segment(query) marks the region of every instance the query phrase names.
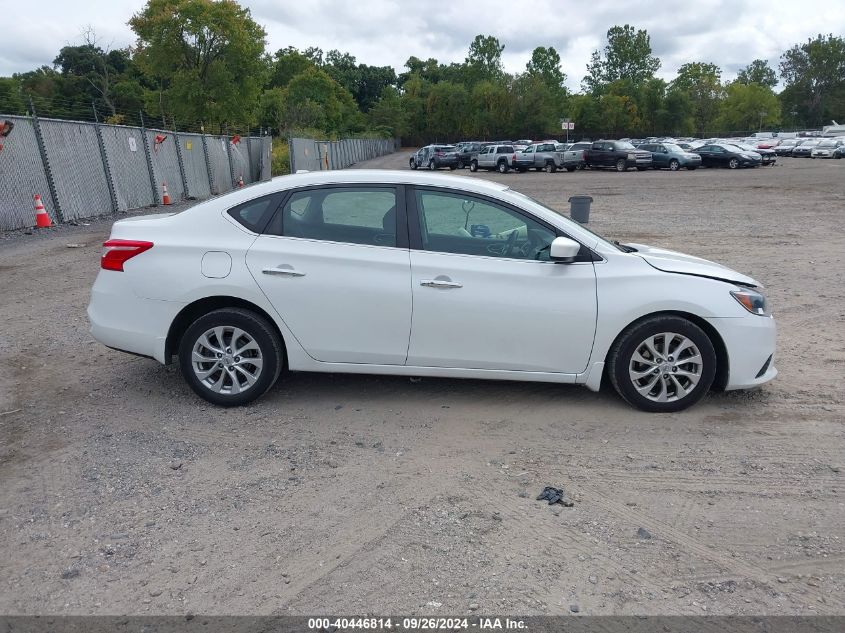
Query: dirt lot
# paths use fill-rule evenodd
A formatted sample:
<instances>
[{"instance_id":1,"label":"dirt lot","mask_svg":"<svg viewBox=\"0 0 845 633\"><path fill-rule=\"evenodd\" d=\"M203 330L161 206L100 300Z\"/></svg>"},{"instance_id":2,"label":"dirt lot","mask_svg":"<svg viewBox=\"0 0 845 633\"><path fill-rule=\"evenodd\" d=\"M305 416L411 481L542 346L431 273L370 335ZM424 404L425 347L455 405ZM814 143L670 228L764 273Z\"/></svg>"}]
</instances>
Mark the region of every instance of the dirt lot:
<instances>
[{"instance_id":1,"label":"dirt lot","mask_svg":"<svg viewBox=\"0 0 845 633\"><path fill-rule=\"evenodd\" d=\"M293 374L253 407L233 410L215 409L193 396L174 368L108 350L88 335L85 308L109 221L0 238L0 613L274 614L425 613L593 614L845 614L845 303L842 290L845 271L845 161L785 160L776 168L730 171L475 175L505 182L565 212L569 194L594 196L592 228L614 238L666 246L723 262L766 282L779 324L778 379L758 392L713 395L689 412L654 416L629 409L611 392L545 384ZM576 502L574 507L553 509L533 499L547 484L563 485ZM367 166L404 168L408 153L371 161Z\"/></svg>"}]
</instances>

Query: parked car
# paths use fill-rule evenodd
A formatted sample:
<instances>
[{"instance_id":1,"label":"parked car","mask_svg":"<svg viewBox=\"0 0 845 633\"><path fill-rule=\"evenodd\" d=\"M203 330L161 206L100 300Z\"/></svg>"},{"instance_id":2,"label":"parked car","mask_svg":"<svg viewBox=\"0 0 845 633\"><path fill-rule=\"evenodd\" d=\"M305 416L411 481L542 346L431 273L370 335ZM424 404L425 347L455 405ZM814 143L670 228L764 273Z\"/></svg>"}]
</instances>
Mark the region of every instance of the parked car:
<instances>
[{"instance_id":1,"label":"parked car","mask_svg":"<svg viewBox=\"0 0 845 633\"><path fill-rule=\"evenodd\" d=\"M567 149L573 151L581 151L581 157L582 163L576 168L581 170L586 168L586 158L585 160L586 153L592 146L592 142L586 141L581 141L574 143L570 144Z\"/></svg>"},{"instance_id":2,"label":"parked car","mask_svg":"<svg viewBox=\"0 0 845 633\"><path fill-rule=\"evenodd\" d=\"M791 155L793 157L809 158L812 154L812 150L821 142L821 139L806 139L798 145L793 148Z\"/></svg>"},{"instance_id":3,"label":"parked car","mask_svg":"<svg viewBox=\"0 0 845 633\"><path fill-rule=\"evenodd\" d=\"M201 398L222 406L244 405L263 395L285 371L304 371L521 380L581 384L598 391L605 374L625 401L646 411L675 412L696 403L711 387L730 390L756 387L774 378L775 326L761 284L750 277L704 259L642 245L613 243L505 185L484 180L386 170L346 170L290 174L213 198L181 212L137 217L116 222L104 250L88 309L93 337L107 346L170 364L174 355L188 384Z\"/></svg>"},{"instance_id":4,"label":"parked car","mask_svg":"<svg viewBox=\"0 0 845 633\"><path fill-rule=\"evenodd\" d=\"M559 169L566 169L573 172L582 161L582 151L559 151L555 142L545 142L531 145L521 152L517 153L517 163L519 168L533 168L539 171L543 170L550 173L554 173Z\"/></svg>"},{"instance_id":5,"label":"parked car","mask_svg":"<svg viewBox=\"0 0 845 633\"><path fill-rule=\"evenodd\" d=\"M791 156L792 151L797 144L801 142L800 139L794 138L787 138L782 140L773 148L775 152L778 156Z\"/></svg>"},{"instance_id":6,"label":"parked car","mask_svg":"<svg viewBox=\"0 0 845 633\"><path fill-rule=\"evenodd\" d=\"M632 144L626 141L610 140L595 141L584 153L585 160L587 167L612 167L621 173L634 166L639 170L643 171L652 167L652 157L650 152L636 149Z\"/></svg>"},{"instance_id":7,"label":"parked car","mask_svg":"<svg viewBox=\"0 0 845 633\"><path fill-rule=\"evenodd\" d=\"M811 158L833 158L837 148L841 147L845 141L833 138L834 139L825 139L823 140L811 150Z\"/></svg>"},{"instance_id":8,"label":"parked car","mask_svg":"<svg viewBox=\"0 0 845 633\"><path fill-rule=\"evenodd\" d=\"M762 164L762 159L760 155L754 152L748 152L737 147L726 143L712 143L699 147L694 151L702 157L702 165L706 167L718 167L722 166L734 169L741 167L755 167Z\"/></svg>"},{"instance_id":9,"label":"parked car","mask_svg":"<svg viewBox=\"0 0 845 633\"><path fill-rule=\"evenodd\" d=\"M638 146L637 149L647 151L651 153L652 161L652 165L655 169L666 168L672 171L676 171L683 167L689 170L694 170L701 166L702 161L701 156L695 153L687 151L675 144L669 143L649 143Z\"/></svg>"},{"instance_id":10,"label":"parked car","mask_svg":"<svg viewBox=\"0 0 845 633\"><path fill-rule=\"evenodd\" d=\"M479 169L496 170L502 173L506 173L513 168L518 168L517 161L516 151L513 145L490 145L482 149L470 162L470 169L473 173Z\"/></svg>"},{"instance_id":11,"label":"parked car","mask_svg":"<svg viewBox=\"0 0 845 633\"><path fill-rule=\"evenodd\" d=\"M777 159L777 154L771 149L766 149L743 143L731 143L736 147L747 152L759 154L761 158L761 163L763 166L774 165Z\"/></svg>"},{"instance_id":12,"label":"parked car","mask_svg":"<svg viewBox=\"0 0 845 633\"><path fill-rule=\"evenodd\" d=\"M488 144L474 141L472 142L463 142L458 149L458 159L457 168L462 169L467 166L469 166L474 156L476 156L480 150Z\"/></svg>"},{"instance_id":13,"label":"parked car","mask_svg":"<svg viewBox=\"0 0 845 633\"><path fill-rule=\"evenodd\" d=\"M412 155L409 161L410 168L414 170L420 168L427 168L431 170L447 167L451 170L456 169L459 161L457 147L450 145L429 145L422 148Z\"/></svg>"}]
</instances>

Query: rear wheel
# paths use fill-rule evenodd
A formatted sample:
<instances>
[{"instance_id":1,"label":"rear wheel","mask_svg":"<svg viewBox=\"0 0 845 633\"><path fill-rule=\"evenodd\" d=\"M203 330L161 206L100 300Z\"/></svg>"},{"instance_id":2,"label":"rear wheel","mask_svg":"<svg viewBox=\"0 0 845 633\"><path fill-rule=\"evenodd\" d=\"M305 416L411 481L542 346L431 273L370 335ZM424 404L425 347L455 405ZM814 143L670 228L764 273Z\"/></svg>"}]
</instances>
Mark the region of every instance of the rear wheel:
<instances>
[{"instance_id":1,"label":"rear wheel","mask_svg":"<svg viewBox=\"0 0 845 633\"><path fill-rule=\"evenodd\" d=\"M672 159L669 163L669 169L672 171L676 171L679 169L680 165L678 160L676 159Z\"/></svg>"},{"instance_id":2,"label":"rear wheel","mask_svg":"<svg viewBox=\"0 0 845 633\"><path fill-rule=\"evenodd\" d=\"M618 172L622 172L626 171L627 168L625 159L618 159L615 164L615 167Z\"/></svg>"},{"instance_id":3,"label":"rear wheel","mask_svg":"<svg viewBox=\"0 0 845 633\"><path fill-rule=\"evenodd\" d=\"M728 165L730 169L737 169L739 166L739 160L735 158L733 158L729 161Z\"/></svg>"},{"instance_id":4,"label":"rear wheel","mask_svg":"<svg viewBox=\"0 0 845 633\"><path fill-rule=\"evenodd\" d=\"M464 169L465 166L464 165L462 161L459 161L457 164L457 169Z\"/></svg>"},{"instance_id":5,"label":"rear wheel","mask_svg":"<svg viewBox=\"0 0 845 633\"><path fill-rule=\"evenodd\" d=\"M500 161L497 165L498 172L503 174L508 172L509 171L509 167L505 161Z\"/></svg>"},{"instance_id":6,"label":"rear wheel","mask_svg":"<svg viewBox=\"0 0 845 633\"><path fill-rule=\"evenodd\" d=\"M417 169L417 165L413 158L409 161L409 165L410 169L415 170Z\"/></svg>"},{"instance_id":7,"label":"rear wheel","mask_svg":"<svg viewBox=\"0 0 845 633\"><path fill-rule=\"evenodd\" d=\"M554 173L557 171L557 167L551 161L547 161L544 167L544 171L547 173Z\"/></svg>"},{"instance_id":8,"label":"rear wheel","mask_svg":"<svg viewBox=\"0 0 845 633\"><path fill-rule=\"evenodd\" d=\"M470 171L472 172L476 172L478 168L478 165L477 161L473 160L470 164Z\"/></svg>"},{"instance_id":9,"label":"rear wheel","mask_svg":"<svg viewBox=\"0 0 845 633\"><path fill-rule=\"evenodd\" d=\"M436 170L436 166L434 161L433 160L429 162L428 167L429 170Z\"/></svg>"},{"instance_id":10,"label":"rear wheel","mask_svg":"<svg viewBox=\"0 0 845 633\"><path fill-rule=\"evenodd\" d=\"M669 316L655 316L633 325L621 335L614 344L609 354L608 373L614 387L622 398L635 407L649 412L670 412L682 410L698 402L709 390L714 380L716 367L716 354L712 343L706 333L695 324L681 317Z\"/></svg>"},{"instance_id":11,"label":"rear wheel","mask_svg":"<svg viewBox=\"0 0 845 633\"><path fill-rule=\"evenodd\" d=\"M276 381L284 364L283 345L277 333L267 320L251 311L238 308L225 308L210 312L194 321L181 338L179 349L179 363L184 377L193 390L204 399L219 406L235 406L247 404L263 395Z\"/></svg>"}]
</instances>

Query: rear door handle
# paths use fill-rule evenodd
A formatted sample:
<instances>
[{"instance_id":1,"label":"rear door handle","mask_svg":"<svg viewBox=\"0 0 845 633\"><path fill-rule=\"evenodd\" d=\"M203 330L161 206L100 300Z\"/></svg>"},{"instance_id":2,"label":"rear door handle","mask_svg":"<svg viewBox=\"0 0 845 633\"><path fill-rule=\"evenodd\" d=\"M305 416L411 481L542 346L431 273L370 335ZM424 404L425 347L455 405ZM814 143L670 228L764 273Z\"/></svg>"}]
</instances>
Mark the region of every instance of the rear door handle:
<instances>
[{"instance_id":1,"label":"rear door handle","mask_svg":"<svg viewBox=\"0 0 845 633\"><path fill-rule=\"evenodd\" d=\"M262 270L262 273L268 275L299 277L305 276L306 273L295 270L291 265L280 265L274 268L267 268Z\"/></svg>"},{"instance_id":2,"label":"rear door handle","mask_svg":"<svg viewBox=\"0 0 845 633\"><path fill-rule=\"evenodd\" d=\"M438 279L432 280L424 280L420 282L420 286L435 288L443 288L447 289L456 288L463 288L462 284L448 280Z\"/></svg>"}]
</instances>

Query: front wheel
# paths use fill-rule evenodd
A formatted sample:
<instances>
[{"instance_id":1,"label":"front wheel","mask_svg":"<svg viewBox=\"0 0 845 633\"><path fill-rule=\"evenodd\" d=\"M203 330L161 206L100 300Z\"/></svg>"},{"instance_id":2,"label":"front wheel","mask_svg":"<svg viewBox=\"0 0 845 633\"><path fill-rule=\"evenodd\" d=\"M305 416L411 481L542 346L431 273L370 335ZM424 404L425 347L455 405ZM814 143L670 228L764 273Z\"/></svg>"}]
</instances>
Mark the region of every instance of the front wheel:
<instances>
[{"instance_id":1,"label":"front wheel","mask_svg":"<svg viewBox=\"0 0 845 633\"><path fill-rule=\"evenodd\" d=\"M457 164L457 169L464 169L464 165L462 161L459 161Z\"/></svg>"},{"instance_id":2,"label":"front wheel","mask_svg":"<svg viewBox=\"0 0 845 633\"><path fill-rule=\"evenodd\" d=\"M411 170L415 170L417 169L417 165L415 161L412 158L409 162L409 166Z\"/></svg>"},{"instance_id":3,"label":"front wheel","mask_svg":"<svg viewBox=\"0 0 845 633\"><path fill-rule=\"evenodd\" d=\"M678 160L674 159L672 159L669 163L669 169L672 171L676 171L679 169L680 165Z\"/></svg>"},{"instance_id":4,"label":"front wheel","mask_svg":"<svg viewBox=\"0 0 845 633\"><path fill-rule=\"evenodd\" d=\"M738 159L734 158L733 158L729 161L728 165L730 169L736 169L738 168L740 163L739 163Z\"/></svg>"},{"instance_id":5,"label":"front wheel","mask_svg":"<svg viewBox=\"0 0 845 633\"><path fill-rule=\"evenodd\" d=\"M568 166L570 167L566 167L566 171L571 173L572 172L573 172L578 168L575 166Z\"/></svg>"},{"instance_id":6,"label":"front wheel","mask_svg":"<svg viewBox=\"0 0 845 633\"><path fill-rule=\"evenodd\" d=\"M430 161L428 165L428 169L433 171L437 168L435 163L432 159L432 161Z\"/></svg>"},{"instance_id":7,"label":"front wheel","mask_svg":"<svg viewBox=\"0 0 845 633\"><path fill-rule=\"evenodd\" d=\"M476 172L478 169L478 165L477 161L473 160L470 164L470 171L472 172Z\"/></svg>"},{"instance_id":8,"label":"front wheel","mask_svg":"<svg viewBox=\"0 0 845 633\"><path fill-rule=\"evenodd\" d=\"M633 325L619 336L608 355L608 373L614 387L621 397L630 404L645 411L656 412L671 412L683 410L699 401L709 390L714 380L716 367L716 354L712 343L706 333L695 324L683 318L672 316L653 316Z\"/></svg>"},{"instance_id":9,"label":"front wheel","mask_svg":"<svg viewBox=\"0 0 845 633\"><path fill-rule=\"evenodd\" d=\"M626 171L627 167L625 159L618 159L616 162L615 167L617 171L618 172L622 172Z\"/></svg>"},{"instance_id":10,"label":"front wheel","mask_svg":"<svg viewBox=\"0 0 845 633\"><path fill-rule=\"evenodd\" d=\"M203 399L220 406L237 406L246 404L262 396L276 381L284 364L283 345L277 333L267 320L251 311L239 308L225 308L210 312L194 321L181 338L179 349L179 364L184 377L192 389Z\"/></svg>"}]
</instances>

